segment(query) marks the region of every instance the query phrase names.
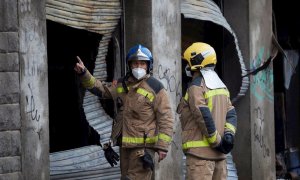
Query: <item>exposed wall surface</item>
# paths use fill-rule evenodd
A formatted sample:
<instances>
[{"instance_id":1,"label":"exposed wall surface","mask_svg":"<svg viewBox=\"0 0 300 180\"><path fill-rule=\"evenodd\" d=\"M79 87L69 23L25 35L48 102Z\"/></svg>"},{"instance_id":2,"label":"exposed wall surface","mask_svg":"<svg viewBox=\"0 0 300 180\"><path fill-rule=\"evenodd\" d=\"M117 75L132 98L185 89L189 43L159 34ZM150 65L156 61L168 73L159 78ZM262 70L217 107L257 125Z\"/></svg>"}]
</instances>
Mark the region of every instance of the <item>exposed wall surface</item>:
<instances>
[{"instance_id":1,"label":"exposed wall surface","mask_svg":"<svg viewBox=\"0 0 300 180\"><path fill-rule=\"evenodd\" d=\"M127 53L130 48L135 45L139 43L147 47L151 50L152 50L152 13L151 11L152 7L151 1L147 0L132 0L128 1L124 0L125 30L125 53Z\"/></svg>"},{"instance_id":2,"label":"exposed wall surface","mask_svg":"<svg viewBox=\"0 0 300 180\"><path fill-rule=\"evenodd\" d=\"M125 30L126 36L125 40L126 46L126 50L137 43L145 44L153 53L154 60L153 75L162 82L169 93L173 110L174 116L176 116L176 121L174 127L175 134L169 150L167 158L160 163L156 163L155 174L155 179L182 179L182 153L179 132L180 134L180 128L178 118L175 112L178 103L181 96L181 72L181 59L181 43L180 4L179 0L173 1L169 0L163 1L153 0L155 1L141 0L133 0L129 1L125 1Z\"/></svg>"},{"instance_id":3,"label":"exposed wall surface","mask_svg":"<svg viewBox=\"0 0 300 180\"><path fill-rule=\"evenodd\" d=\"M21 132L20 134L21 127L20 104L19 65L19 56L18 52L19 48L18 33L18 2L16 1L4 0L0 2L0 180L17 180L22 179L21 169Z\"/></svg>"},{"instance_id":4,"label":"exposed wall surface","mask_svg":"<svg viewBox=\"0 0 300 180\"><path fill-rule=\"evenodd\" d=\"M275 172L275 153L274 110L274 102L273 69L272 64L269 67L262 71L251 77L251 84L250 88L251 98L251 130L252 152L252 173L254 179L276 179ZM250 67L253 68L260 66L262 62L265 62L272 54L271 50L272 46L272 0L261 0L259 1L249 1L249 21L250 29L249 33L250 37L250 58L251 60Z\"/></svg>"},{"instance_id":5,"label":"exposed wall surface","mask_svg":"<svg viewBox=\"0 0 300 180\"><path fill-rule=\"evenodd\" d=\"M153 69L154 76L162 82L169 93L175 119L174 132L175 132L171 146L166 159L157 165L158 169L156 170L155 179L163 179L161 180L170 179L182 179L183 170L182 167L182 163L181 134L181 129L179 119L176 113L176 109L181 97L181 89L182 85L181 80L181 27L180 4L180 0L167 0L163 1L157 0L152 0L152 49L154 60L154 71Z\"/></svg>"},{"instance_id":6,"label":"exposed wall surface","mask_svg":"<svg viewBox=\"0 0 300 180\"><path fill-rule=\"evenodd\" d=\"M250 77L250 88L247 95L235 104L238 115L238 127L236 143L233 155L235 161L237 165L239 179L275 179L275 163L274 114L273 83L273 68L271 66L266 69ZM248 69L259 67L262 62L266 61L271 54L272 16L272 0L248 1L225 1L225 16L237 34L242 52Z\"/></svg>"},{"instance_id":7,"label":"exposed wall surface","mask_svg":"<svg viewBox=\"0 0 300 180\"><path fill-rule=\"evenodd\" d=\"M251 128L250 96L250 91L248 90L247 94L238 101L234 105L236 109L238 117L238 124L236 136L235 145L232 155L233 155L233 159L237 166L237 171L239 179L252 179L252 162L251 155L252 157L251 145ZM224 3L224 15L232 28L235 32L237 36L243 57L247 68L249 68L250 61L249 48L249 1L242 1L230 0L225 2Z\"/></svg>"},{"instance_id":8,"label":"exposed wall surface","mask_svg":"<svg viewBox=\"0 0 300 180\"><path fill-rule=\"evenodd\" d=\"M48 77L47 62L46 39L46 26L45 5L45 1L28 1L20 0L18 5L19 23L19 47L20 69L20 111L22 119L21 137L22 147L22 169L23 179L27 180L38 179L40 180L49 179L49 145L48 106Z\"/></svg>"}]
</instances>

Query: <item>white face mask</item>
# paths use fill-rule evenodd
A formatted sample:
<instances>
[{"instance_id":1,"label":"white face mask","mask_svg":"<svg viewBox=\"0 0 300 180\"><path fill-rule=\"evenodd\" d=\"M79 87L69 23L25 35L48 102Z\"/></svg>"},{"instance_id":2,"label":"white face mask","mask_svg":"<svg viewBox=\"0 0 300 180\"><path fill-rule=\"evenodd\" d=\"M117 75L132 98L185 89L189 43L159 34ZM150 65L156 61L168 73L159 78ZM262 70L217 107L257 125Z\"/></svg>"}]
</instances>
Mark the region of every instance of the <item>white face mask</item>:
<instances>
[{"instance_id":1,"label":"white face mask","mask_svg":"<svg viewBox=\"0 0 300 180\"><path fill-rule=\"evenodd\" d=\"M186 75L189 77L192 77L191 71L190 71L186 68L190 67L187 65L185 68Z\"/></svg>"},{"instance_id":2,"label":"white face mask","mask_svg":"<svg viewBox=\"0 0 300 180\"><path fill-rule=\"evenodd\" d=\"M133 70L132 68L132 73L135 78L139 80L140 79L146 75L146 70L142 68L134 68Z\"/></svg>"}]
</instances>

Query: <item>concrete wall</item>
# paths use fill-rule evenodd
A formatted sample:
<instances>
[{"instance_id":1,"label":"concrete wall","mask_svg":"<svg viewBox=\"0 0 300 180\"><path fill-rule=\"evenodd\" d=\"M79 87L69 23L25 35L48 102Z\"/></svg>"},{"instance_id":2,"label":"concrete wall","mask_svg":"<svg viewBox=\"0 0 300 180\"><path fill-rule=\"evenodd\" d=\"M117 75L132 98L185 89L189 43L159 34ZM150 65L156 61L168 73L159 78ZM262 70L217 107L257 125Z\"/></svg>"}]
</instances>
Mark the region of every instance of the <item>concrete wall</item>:
<instances>
[{"instance_id":1,"label":"concrete wall","mask_svg":"<svg viewBox=\"0 0 300 180\"><path fill-rule=\"evenodd\" d=\"M154 76L162 82L169 93L174 114L175 120L174 134L171 148L166 159L158 164L159 169L156 170L155 179L182 179L182 164L181 133L181 129L178 116L175 112L181 97L181 86L182 88L181 79L181 27L180 4L180 0L167 0L163 1L159 0L152 0L152 50L154 58L154 71L153 69Z\"/></svg>"},{"instance_id":2,"label":"concrete wall","mask_svg":"<svg viewBox=\"0 0 300 180\"><path fill-rule=\"evenodd\" d=\"M180 124L177 116L175 110L181 96L181 72L181 59L181 43L180 4L179 0L173 1L169 0L163 1L155 0L151 1L145 0L132 0L128 1L125 1L125 27L126 39L125 37L126 50L137 43L141 43L147 46L153 53L154 60L153 75L162 82L169 93L174 114L176 117L175 128L174 132L176 132L170 149L167 158L161 162L156 164L155 175L155 179L182 179L182 157L181 142L179 134L180 134Z\"/></svg>"},{"instance_id":3,"label":"concrete wall","mask_svg":"<svg viewBox=\"0 0 300 180\"><path fill-rule=\"evenodd\" d=\"M23 179L27 180L36 179L42 180L45 179L49 179L49 146L48 107L48 77L47 62L46 39L46 26L45 5L45 1L28 1L20 0L18 5L19 31L19 47L20 69L20 111L22 119L21 137L22 147L22 169Z\"/></svg>"},{"instance_id":4,"label":"concrete wall","mask_svg":"<svg viewBox=\"0 0 300 180\"><path fill-rule=\"evenodd\" d=\"M250 87L247 95L235 104L238 115L238 128L236 144L233 154L234 160L237 165L239 179L275 179L275 160L274 117L273 80L273 69L271 65L269 68L260 72L256 75L250 77ZM225 1L225 16L237 34L242 52L244 58L248 69L253 68L258 66L270 56L271 52L272 18L272 0L248 1Z\"/></svg>"},{"instance_id":5,"label":"concrete wall","mask_svg":"<svg viewBox=\"0 0 300 180\"><path fill-rule=\"evenodd\" d=\"M132 0L128 1L124 0L125 18L125 51L125 56L126 58L126 54L131 47L139 43L142 44L152 50L152 6L151 1L147 0Z\"/></svg>"},{"instance_id":6,"label":"concrete wall","mask_svg":"<svg viewBox=\"0 0 300 180\"><path fill-rule=\"evenodd\" d=\"M252 157L251 144L251 128L250 96L250 92L248 89L247 95L243 97L236 103L234 105L236 109L238 117L238 124L234 150L232 153L234 162L236 163L237 170L239 179L252 179L252 162L251 155ZM247 68L248 68L250 63L249 46L249 1L230 0L225 2L224 3L224 15L230 25L234 31L236 33L244 61Z\"/></svg>"},{"instance_id":7,"label":"concrete wall","mask_svg":"<svg viewBox=\"0 0 300 180\"><path fill-rule=\"evenodd\" d=\"M251 92L251 140L253 144L252 147L252 171L254 179L275 179L275 151L274 116L273 69L272 64L268 68L251 77L250 94ZM259 66L263 62L267 60L271 55L272 41L272 0L261 0L259 1L249 1L249 19L250 29L249 33L250 37L250 56L251 62L250 66L251 68Z\"/></svg>"}]
</instances>

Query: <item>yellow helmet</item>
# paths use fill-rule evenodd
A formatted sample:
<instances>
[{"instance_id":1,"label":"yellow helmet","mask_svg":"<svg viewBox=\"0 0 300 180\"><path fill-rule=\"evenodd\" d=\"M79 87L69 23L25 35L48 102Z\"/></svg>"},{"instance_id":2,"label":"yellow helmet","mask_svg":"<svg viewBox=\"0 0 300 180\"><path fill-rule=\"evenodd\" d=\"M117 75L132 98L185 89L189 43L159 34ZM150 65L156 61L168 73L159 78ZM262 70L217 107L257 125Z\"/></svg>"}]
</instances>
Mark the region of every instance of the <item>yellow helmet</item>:
<instances>
[{"instance_id":1,"label":"yellow helmet","mask_svg":"<svg viewBox=\"0 0 300 180\"><path fill-rule=\"evenodd\" d=\"M184 59L188 62L191 71L196 71L197 69L201 69L209 65L216 65L217 62L216 57L215 49L208 44L200 42L195 42L197 43L194 43L185 50L184 55Z\"/></svg>"}]
</instances>

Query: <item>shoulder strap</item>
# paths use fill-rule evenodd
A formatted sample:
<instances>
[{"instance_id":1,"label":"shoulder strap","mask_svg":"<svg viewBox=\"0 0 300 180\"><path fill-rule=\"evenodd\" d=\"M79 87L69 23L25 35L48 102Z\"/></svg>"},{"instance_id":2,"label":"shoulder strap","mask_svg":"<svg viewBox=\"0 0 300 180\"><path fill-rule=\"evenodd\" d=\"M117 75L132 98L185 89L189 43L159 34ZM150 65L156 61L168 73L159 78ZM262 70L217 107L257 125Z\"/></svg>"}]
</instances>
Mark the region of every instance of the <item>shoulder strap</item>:
<instances>
[{"instance_id":1,"label":"shoulder strap","mask_svg":"<svg viewBox=\"0 0 300 180\"><path fill-rule=\"evenodd\" d=\"M125 92L128 93L128 88L126 84L126 82L130 76L131 74L131 72L127 72L124 78L122 78L122 86Z\"/></svg>"},{"instance_id":2,"label":"shoulder strap","mask_svg":"<svg viewBox=\"0 0 300 180\"><path fill-rule=\"evenodd\" d=\"M155 78L151 76L152 77L149 77L146 81L149 86L153 89L156 94L162 89L164 89L164 87L162 83L158 80Z\"/></svg>"}]
</instances>

